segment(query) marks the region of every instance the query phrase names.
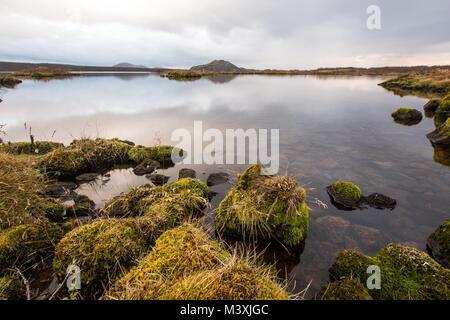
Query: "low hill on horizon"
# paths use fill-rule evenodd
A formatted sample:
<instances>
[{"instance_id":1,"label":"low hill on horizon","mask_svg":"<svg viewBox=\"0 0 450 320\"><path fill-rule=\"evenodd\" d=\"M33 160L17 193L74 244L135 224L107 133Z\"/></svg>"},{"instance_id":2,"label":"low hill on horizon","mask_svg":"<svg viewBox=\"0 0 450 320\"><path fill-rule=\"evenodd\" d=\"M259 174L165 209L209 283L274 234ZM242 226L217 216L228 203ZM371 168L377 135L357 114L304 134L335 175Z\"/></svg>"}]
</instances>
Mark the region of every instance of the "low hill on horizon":
<instances>
[{"instance_id":1,"label":"low hill on horizon","mask_svg":"<svg viewBox=\"0 0 450 320\"><path fill-rule=\"evenodd\" d=\"M147 68L146 66L142 65L137 65L126 62L122 62L117 64L112 66L112 67L119 68Z\"/></svg>"},{"instance_id":2,"label":"low hill on horizon","mask_svg":"<svg viewBox=\"0 0 450 320\"><path fill-rule=\"evenodd\" d=\"M242 72L248 70L243 68L238 67L230 62L225 60L215 60L207 64L194 66L189 69L192 71L204 71L223 72Z\"/></svg>"}]
</instances>

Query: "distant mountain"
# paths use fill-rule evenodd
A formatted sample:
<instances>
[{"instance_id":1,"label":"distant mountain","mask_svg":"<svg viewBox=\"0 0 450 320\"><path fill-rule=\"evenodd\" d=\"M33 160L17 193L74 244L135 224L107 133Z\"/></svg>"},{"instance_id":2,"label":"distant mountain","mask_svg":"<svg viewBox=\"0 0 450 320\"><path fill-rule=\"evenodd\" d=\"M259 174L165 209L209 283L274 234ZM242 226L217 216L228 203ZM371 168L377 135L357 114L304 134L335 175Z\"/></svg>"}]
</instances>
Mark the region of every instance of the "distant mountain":
<instances>
[{"instance_id":1,"label":"distant mountain","mask_svg":"<svg viewBox=\"0 0 450 320\"><path fill-rule=\"evenodd\" d=\"M124 62L117 64L112 67L119 68L147 68L146 66L142 65L137 65L125 62Z\"/></svg>"},{"instance_id":2,"label":"distant mountain","mask_svg":"<svg viewBox=\"0 0 450 320\"><path fill-rule=\"evenodd\" d=\"M224 72L241 72L246 70L247 69L237 67L237 66L228 61L222 60L216 60L204 65L193 66L190 70L195 71L205 71Z\"/></svg>"}]
</instances>

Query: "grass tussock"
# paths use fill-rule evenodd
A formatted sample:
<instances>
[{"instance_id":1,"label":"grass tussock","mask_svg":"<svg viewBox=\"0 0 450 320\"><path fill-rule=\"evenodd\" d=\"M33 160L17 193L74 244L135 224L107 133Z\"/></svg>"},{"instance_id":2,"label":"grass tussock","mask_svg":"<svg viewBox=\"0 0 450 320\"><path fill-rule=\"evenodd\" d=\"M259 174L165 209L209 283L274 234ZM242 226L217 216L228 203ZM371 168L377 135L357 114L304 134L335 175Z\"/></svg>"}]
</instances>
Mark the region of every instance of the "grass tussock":
<instances>
[{"instance_id":1,"label":"grass tussock","mask_svg":"<svg viewBox=\"0 0 450 320\"><path fill-rule=\"evenodd\" d=\"M103 299L140 299L144 300L157 299L218 299L222 300L235 299L289 299L289 296L278 282L272 277L269 269L259 266L236 254L232 254L222 249L218 242L213 241L200 229L188 223L166 232L158 239L154 248L138 265L113 285L108 295Z\"/></svg>"},{"instance_id":2,"label":"grass tussock","mask_svg":"<svg viewBox=\"0 0 450 320\"><path fill-rule=\"evenodd\" d=\"M29 142L20 142L8 143L0 145L0 151L12 154L20 155L24 154L37 155L41 155L46 154L56 149L65 147L62 143L58 143L49 141L36 141L32 144Z\"/></svg>"},{"instance_id":3,"label":"grass tussock","mask_svg":"<svg viewBox=\"0 0 450 320\"><path fill-rule=\"evenodd\" d=\"M45 176L37 169L35 158L27 156L16 156L6 153L0 152L0 230L19 225L41 221L56 215L62 215L63 208L53 200L44 198L39 195L44 188L46 181Z\"/></svg>"},{"instance_id":4,"label":"grass tussock","mask_svg":"<svg viewBox=\"0 0 450 320\"><path fill-rule=\"evenodd\" d=\"M217 209L215 217L217 232L242 238L263 239L275 238L287 245L294 246L298 244L305 238L308 227L308 210L305 202L306 194L305 189L301 188L295 180L287 177L261 175L262 165L252 165L240 177L237 185L231 189Z\"/></svg>"}]
</instances>

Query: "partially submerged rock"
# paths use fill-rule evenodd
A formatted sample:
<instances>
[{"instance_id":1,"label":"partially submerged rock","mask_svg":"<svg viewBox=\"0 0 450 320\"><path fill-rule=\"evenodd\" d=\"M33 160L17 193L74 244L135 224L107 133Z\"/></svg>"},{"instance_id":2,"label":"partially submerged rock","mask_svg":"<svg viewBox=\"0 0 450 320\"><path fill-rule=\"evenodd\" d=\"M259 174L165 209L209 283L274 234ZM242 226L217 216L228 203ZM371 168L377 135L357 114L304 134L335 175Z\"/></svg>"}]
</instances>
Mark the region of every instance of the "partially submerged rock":
<instances>
[{"instance_id":1,"label":"partially submerged rock","mask_svg":"<svg viewBox=\"0 0 450 320\"><path fill-rule=\"evenodd\" d=\"M431 99L425 104L423 108L426 113L430 113L434 114L438 108L441 102L441 100L439 99Z\"/></svg>"},{"instance_id":2,"label":"partially submerged rock","mask_svg":"<svg viewBox=\"0 0 450 320\"><path fill-rule=\"evenodd\" d=\"M24 154L41 155L46 154L56 149L62 148L65 146L61 143L59 143L48 141L36 141L32 144L29 142L21 142L7 143L0 146L0 151L2 151L13 154Z\"/></svg>"},{"instance_id":3,"label":"partially submerged rock","mask_svg":"<svg viewBox=\"0 0 450 320\"><path fill-rule=\"evenodd\" d=\"M365 199L363 201L371 207L378 209L387 209L394 210L397 204L397 201L394 199L379 193L372 193L372 194L366 197L362 197Z\"/></svg>"},{"instance_id":4,"label":"partially submerged rock","mask_svg":"<svg viewBox=\"0 0 450 320\"><path fill-rule=\"evenodd\" d=\"M450 146L450 118L447 118L447 120L432 132L428 134L427 135L428 140L429 139L433 146L446 147Z\"/></svg>"},{"instance_id":5,"label":"partially submerged rock","mask_svg":"<svg viewBox=\"0 0 450 320\"><path fill-rule=\"evenodd\" d=\"M366 288L358 280L350 279L345 279L343 280L337 281L330 283L322 288L318 295L318 299L323 300L373 300Z\"/></svg>"},{"instance_id":6,"label":"partially submerged rock","mask_svg":"<svg viewBox=\"0 0 450 320\"><path fill-rule=\"evenodd\" d=\"M240 238L267 239L275 238L287 245L294 246L298 244L305 238L308 227L308 209L305 202L306 192L294 179L278 176L261 175L262 165L252 165L240 177L237 185L231 189L217 209L215 218L217 232Z\"/></svg>"},{"instance_id":7,"label":"partially submerged rock","mask_svg":"<svg viewBox=\"0 0 450 320\"><path fill-rule=\"evenodd\" d=\"M362 195L361 191L359 187L350 182L344 181L339 181L327 187L327 191L330 196L335 203L349 209L355 209L361 206L362 199Z\"/></svg>"},{"instance_id":8,"label":"partially submerged rock","mask_svg":"<svg viewBox=\"0 0 450 320\"><path fill-rule=\"evenodd\" d=\"M68 147L57 149L45 155L42 159L40 165L51 177L64 178L74 177L80 174L100 169L104 169L116 165L125 163L129 161L128 152L132 147L125 143L120 142L117 140L108 140L99 138L94 140L88 139L74 140Z\"/></svg>"},{"instance_id":9,"label":"partially submerged rock","mask_svg":"<svg viewBox=\"0 0 450 320\"><path fill-rule=\"evenodd\" d=\"M9 76L2 76L4 77L0 77L0 87L3 86L7 88L13 88L18 84L22 83L22 81L16 78Z\"/></svg>"},{"instance_id":10,"label":"partially submerged rock","mask_svg":"<svg viewBox=\"0 0 450 320\"><path fill-rule=\"evenodd\" d=\"M192 169L187 168L183 168L179 170L179 179L188 178L196 178L196 171Z\"/></svg>"},{"instance_id":11,"label":"partially submerged rock","mask_svg":"<svg viewBox=\"0 0 450 320\"><path fill-rule=\"evenodd\" d=\"M217 173L213 173L208 176L207 180L207 184L208 186L212 186L224 183L228 181L229 174L225 172L219 172Z\"/></svg>"},{"instance_id":12,"label":"partially submerged rock","mask_svg":"<svg viewBox=\"0 0 450 320\"><path fill-rule=\"evenodd\" d=\"M26 224L10 228L5 230L0 233L0 275L16 267L24 272L43 261L52 255L54 248L63 235L63 231L57 224L45 222L33 224Z\"/></svg>"},{"instance_id":13,"label":"partially submerged rock","mask_svg":"<svg viewBox=\"0 0 450 320\"><path fill-rule=\"evenodd\" d=\"M222 249L218 243L209 239L203 231L188 224L165 232L157 241L151 253L141 260L138 266L116 282L105 299L136 299L143 300L166 299L185 299L194 300L210 299L229 300L242 299L246 300L255 299L289 299L289 296L273 277L267 268L250 264L247 260L231 254Z\"/></svg>"},{"instance_id":14,"label":"partially submerged rock","mask_svg":"<svg viewBox=\"0 0 450 320\"><path fill-rule=\"evenodd\" d=\"M100 175L99 173L85 173L80 175L79 175L75 177L76 180L82 182L87 182L96 180Z\"/></svg>"},{"instance_id":15,"label":"partially submerged rock","mask_svg":"<svg viewBox=\"0 0 450 320\"><path fill-rule=\"evenodd\" d=\"M434 146L433 149L434 149L433 158L434 161L441 164L446 166L450 166L450 148L443 146Z\"/></svg>"},{"instance_id":16,"label":"partially submerged rock","mask_svg":"<svg viewBox=\"0 0 450 320\"><path fill-rule=\"evenodd\" d=\"M367 290L373 299L390 300L446 300L450 299L450 270L444 268L437 263L425 253L413 248L406 247L399 244L388 244L379 251L374 257L370 257L353 250L345 250L340 253L334 263L329 270L332 277L337 280L348 279L357 279L364 285L371 274L367 272L368 267L372 265L379 266L381 273L381 289L373 289Z\"/></svg>"},{"instance_id":17,"label":"partially submerged rock","mask_svg":"<svg viewBox=\"0 0 450 320\"><path fill-rule=\"evenodd\" d=\"M119 216L140 216L148 214L164 206L166 211L170 208L170 216L189 218L203 214L203 210L207 205L210 194L209 188L204 183L197 179L186 178L167 184L169 185L153 187L149 184L133 189L121 196L115 198L106 204L104 211L110 215Z\"/></svg>"},{"instance_id":18,"label":"partially submerged rock","mask_svg":"<svg viewBox=\"0 0 450 320\"><path fill-rule=\"evenodd\" d=\"M153 184L158 186L163 185L167 183L170 177L162 174L153 173L153 174L146 176L147 177L150 179Z\"/></svg>"},{"instance_id":19,"label":"partially submerged rock","mask_svg":"<svg viewBox=\"0 0 450 320\"><path fill-rule=\"evenodd\" d=\"M75 217L88 216L93 214L95 209L95 202L88 198L87 196L83 195L77 195L74 200L74 204L66 209L66 216L69 217Z\"/></svg>"},{"instance_id":20,"label":"partially submerged rock","mask_svg":"<svg viewBox=\"0 0 450 320\"><path fill-rule=\"evenodd\" d=\"M429 237L427 240L427 248L433 258L442 265L450 270L450 218L438 226L438 227Z\"/></svg>"},{"instance_id":21,"label":"partially submerged rock","mask_svg":"<svg viewBox=\"0 0 450 320\"><path fill-rule=\"evenodd\" d=\"M152 173L155 169L160 167L160 163L156 161L149 159L143 161L133 169L134 174L139 175L139 176Z\"/></svg>"},{"instance_id":22,"label":"partially submerged rock","mask_svg":"<svg viewBox=\"0 0 450 320\"><path fill-rule=\"evenodd\" d=\"M77 184L70 182L59 182L57 183L45 186L43 192L46 196L50 197L57 198L64 200L68 200L73 199L76 195L76 194L73 190L77 189Z\"/></svg>"},{"instance_id":23,"label":"partially submerged rock","mask_svg":"<svg viewBox=\"0 0 450 320\"><path fill-rule=\"evenodd\" d=\"M408 125L408 126L417 124L421 121L423 117L421 112L415 109L411 108L398 108L395 112L391 114L395 121L396 122L404 125Z\"/></svg>"}]
</instances>

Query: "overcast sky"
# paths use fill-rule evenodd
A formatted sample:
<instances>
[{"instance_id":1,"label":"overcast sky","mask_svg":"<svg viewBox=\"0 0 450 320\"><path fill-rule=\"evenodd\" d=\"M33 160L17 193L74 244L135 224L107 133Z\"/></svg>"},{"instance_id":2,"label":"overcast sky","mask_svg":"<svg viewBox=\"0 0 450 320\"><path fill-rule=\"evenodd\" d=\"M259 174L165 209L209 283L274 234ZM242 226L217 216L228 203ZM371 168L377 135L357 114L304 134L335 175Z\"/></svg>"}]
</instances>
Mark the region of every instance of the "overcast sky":
<instances>
[{"instance_id":1,"label":"overcast sky","mask_svg":"<svg viewBox=\"0 0 450 320\"><path fill-rule=\"evenodd\" d=\"M303 69L330 66L438 65L450 63L450 0L276 0L94 0L0 0L0 60L13 61L56 62L89 65L110 65L125 61L150 66L172 66L183 67L206 63L214 59L226 59L242 67L255 68L266 68ZM381 30L368 30L366 8L373 3L381 8Z\"/></svg>"}]
</instances>

